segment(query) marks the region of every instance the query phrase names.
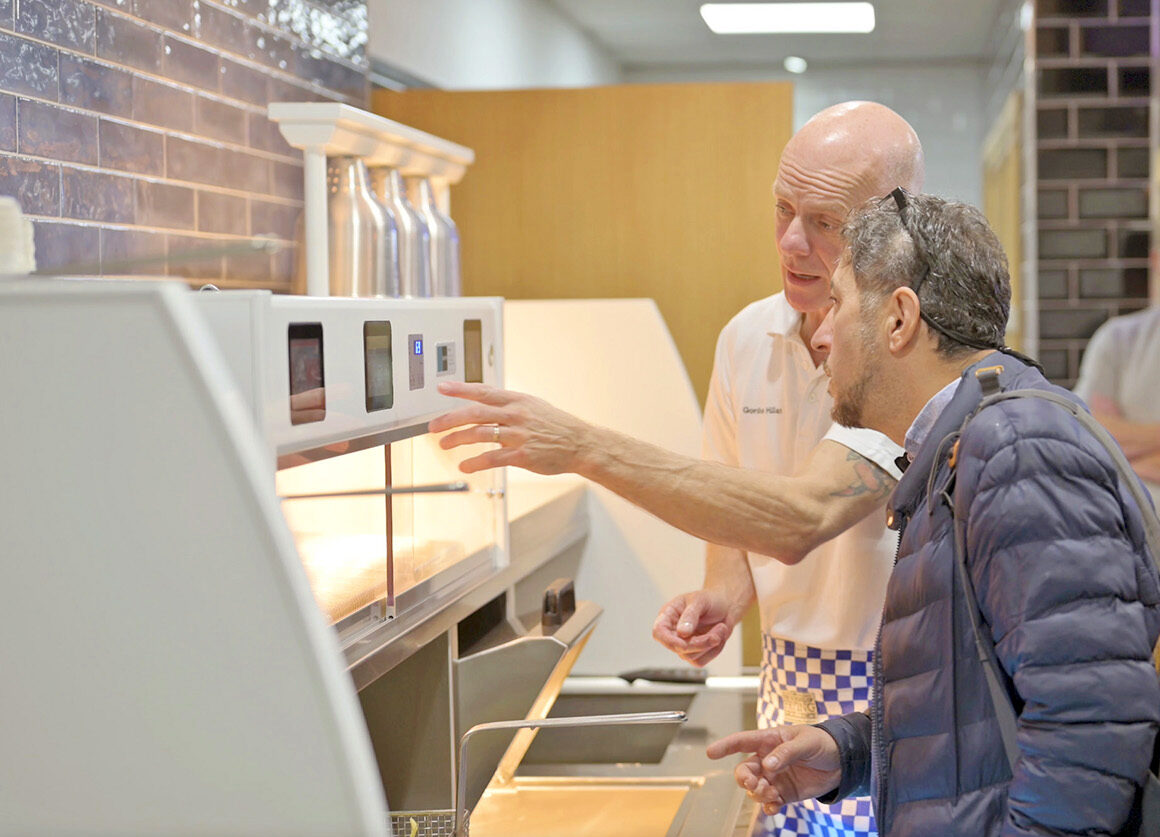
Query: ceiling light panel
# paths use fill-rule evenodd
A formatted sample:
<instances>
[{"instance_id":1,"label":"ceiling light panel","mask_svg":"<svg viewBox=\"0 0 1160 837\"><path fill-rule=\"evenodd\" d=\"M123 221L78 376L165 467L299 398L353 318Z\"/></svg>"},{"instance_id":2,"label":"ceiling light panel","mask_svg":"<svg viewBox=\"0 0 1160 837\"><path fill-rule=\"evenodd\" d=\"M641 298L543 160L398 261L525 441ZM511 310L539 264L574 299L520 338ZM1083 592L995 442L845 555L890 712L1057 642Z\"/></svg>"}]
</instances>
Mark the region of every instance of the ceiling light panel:
<instances>
[{"instance_id":1,"label":"ceiling light panel","mask_svg":"<svg viewBox=\"0 0 1160 837\"><path fill-rule=\"evenodd\" d=\"M873 31L875 24L874 6L868 2L814 2L800 3L786 2L782 3L707 3L700 7L701 16L712 31L718 34L865 33Z\"/></svg>"}]
</instances>

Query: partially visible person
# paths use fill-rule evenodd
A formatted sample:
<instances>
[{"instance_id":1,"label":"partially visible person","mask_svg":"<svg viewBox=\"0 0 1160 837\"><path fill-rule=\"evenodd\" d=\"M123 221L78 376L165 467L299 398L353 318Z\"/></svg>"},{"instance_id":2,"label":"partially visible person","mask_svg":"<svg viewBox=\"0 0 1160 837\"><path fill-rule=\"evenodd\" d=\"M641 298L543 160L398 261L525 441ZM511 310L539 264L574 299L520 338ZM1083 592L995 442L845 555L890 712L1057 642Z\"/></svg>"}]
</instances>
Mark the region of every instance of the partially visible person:
<instances>
[{"instance_id":1,"label":"partially visible person","mask_svg":"<svg viewBox=\"0 0 1160 837\"><path fill-rule=\"evenodd\" d=\"M1133 467L1151 491L1154 502L1160 503L1160 305L1149 309L1109 320L1096 331L1086 349L1074 391L1087 402L1093 414L1115 436Z\"/></svg>"},{"instance_id":2,"label":"partially visible person","mask_svg":"<svg viewBox=\"0 0 1160 837\"><path fill-rule=\"evenodd\" d=\"M704 424L704 463L687 459L580 421L527 396L465 385L442 386L444 393L479 399L486 410L470 406L430 425L437 432L466 422L495 423L449 435L443 446L475 441L499 441L503 448L464 462L464 469L510 464L544 472L575 471L611 489L663 519L707 541L705 586L668 601L656 619L653 636L690 663L703 666L718 654L748 606L756 599L761 609L763 659L757 723L761 726L813 721L865 707L869 701L872 648L897 539L884 525L880 507L900 474L895 461L903 451L877 432L834 426L822 363L825 354L810 344L829 307L829 280L843 246L839 230L850 209L898 184L918 189L924 178L922 147L911 126L891 109L872 102L848 102L822 110L803 126L783 149L773 190L783 291L749 305L731 320L719 337ZM874 834L868 797L825 806L811 800L760 819L754 834L824 836L837 832L854 837Z\"/></svg>"},{"instance_id":3,"label":"partially visible person","mask_svg":"<svg viewBox=\"0 0 1160 837\"><path fill-rule=\"evenodd\" d=\"M979 373L992 368L1002 390L1034 388L1072 397L1003 346L1010 294L1005 255L981 214L969 206L898 191L853 216L843 231L849 245L832 281L833 308L815 335L815 346L828 350L835 419L845 425L876 428L905 446L911 462L888 504L892 525L902 531L898 559L889 582L875 662L875 700L870 710L819 723L739 733L709 745L709 756L752 753L736 770L737 780L770 810L800 798L838 799L873 789L878 833L892 837L1120 834L1139 799L1160 724L1160 687L1151 653L1160 631L1160 576L1147 551L1143 517L1107 452L1067 410L1035 398L1007 399L982 410L950 444L983 397ZM1008 765L956 568L951 506L965 519L965 555L985 633L993 642L1004 686L1016 713L1018 751L1013 770Z\"/></svg>"}]
</instances>

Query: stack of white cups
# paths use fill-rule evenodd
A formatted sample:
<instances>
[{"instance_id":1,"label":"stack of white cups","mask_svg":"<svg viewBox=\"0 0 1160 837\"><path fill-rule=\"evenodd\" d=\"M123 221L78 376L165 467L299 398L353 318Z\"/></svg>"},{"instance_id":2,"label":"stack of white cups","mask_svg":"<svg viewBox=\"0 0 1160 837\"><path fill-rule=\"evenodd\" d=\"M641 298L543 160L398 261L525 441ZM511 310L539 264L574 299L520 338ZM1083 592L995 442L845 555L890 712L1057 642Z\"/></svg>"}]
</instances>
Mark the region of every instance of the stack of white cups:
<instances>
[{"instance_id":1,"label":"stack of white cups","mask_svg":"<svg viewBox=\"0 0 1160 837\"><path fill-rule=\"evenodd\" d=\"M23 216L18 202L12 197L0 196L0 275L25 274L33 272L36 268L32 223Z\"/></svg>"}]
</instances>

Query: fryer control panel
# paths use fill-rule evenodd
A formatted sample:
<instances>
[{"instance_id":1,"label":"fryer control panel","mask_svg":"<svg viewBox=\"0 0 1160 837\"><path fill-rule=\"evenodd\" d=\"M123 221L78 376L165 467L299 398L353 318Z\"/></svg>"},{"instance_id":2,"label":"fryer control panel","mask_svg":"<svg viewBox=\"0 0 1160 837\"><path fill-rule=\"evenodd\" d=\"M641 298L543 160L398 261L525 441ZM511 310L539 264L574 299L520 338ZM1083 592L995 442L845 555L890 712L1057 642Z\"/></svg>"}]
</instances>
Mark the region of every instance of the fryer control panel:
<instances>
[{"instance_id":1,"label":"fryer control panel","mask_svg":"<svg viewBox=\"0 0 1160 837\"><path fill-rule=\"evenodd\" d=\"M197 300L260 427L275 448L280 462L283 455L325 449L338 451L337 444L364 437L405 438L425 431L427 421L455 406L454 400L440 394L434 385L437 380L481 381L502 386L502 300L495 298L384 299L322 298L275 295L262 291L227 291L197 295Z\"/></svg>"}]
</instances>

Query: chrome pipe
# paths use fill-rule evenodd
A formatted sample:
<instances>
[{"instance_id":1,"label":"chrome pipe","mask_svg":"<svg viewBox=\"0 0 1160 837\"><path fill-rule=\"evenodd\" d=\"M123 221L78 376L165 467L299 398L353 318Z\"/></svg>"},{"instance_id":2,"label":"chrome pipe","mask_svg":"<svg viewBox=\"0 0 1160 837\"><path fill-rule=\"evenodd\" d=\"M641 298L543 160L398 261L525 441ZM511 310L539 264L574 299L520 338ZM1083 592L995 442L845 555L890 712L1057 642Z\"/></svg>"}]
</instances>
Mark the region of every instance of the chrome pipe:
<instances>
[{"instance_id":1,"label":"chrome pipe","mask_svg":"<svg viewBox=\"0 0 1160 837\"><path fill-rule=\"evenodd\" d=\"M637 725L661 723L685 723L688 719L687 713L680 711L655 711L649 712L603 715L577 716L572 717L490 722L476 725L467 730L460 739L458 776L456 792L455 837L468 837L468 813L466 809L467 757L467 745L471 737L480 732L508 730L617 725Z\"/></svg>"},{"instance_id":2,"label":"chrome pipe","mask_svg":"<svg viewBox=\"0 0 1160 837\"><path fill-rule=\"evenodd\" d=\"M370 496L388 496L418 494L466 492L470 490L469 484L464 481L446 483L408 486L329 492L279 495L279 500L316 499Z\"/></svg>"}]
</instances>

